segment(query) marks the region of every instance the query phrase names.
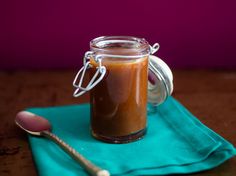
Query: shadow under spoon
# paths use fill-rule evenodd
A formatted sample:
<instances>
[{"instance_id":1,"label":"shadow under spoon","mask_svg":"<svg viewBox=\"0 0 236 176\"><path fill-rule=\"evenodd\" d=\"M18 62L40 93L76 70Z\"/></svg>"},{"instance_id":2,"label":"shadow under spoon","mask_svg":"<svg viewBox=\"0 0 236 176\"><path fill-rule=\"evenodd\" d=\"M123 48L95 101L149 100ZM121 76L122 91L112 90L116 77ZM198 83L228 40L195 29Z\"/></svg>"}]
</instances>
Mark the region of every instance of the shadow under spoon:
<instances>
[{"instance_id":1,"label":"shadow under spoon","mask_svg":"<svg viewBox=\"0 0 236 176\"><path fill-rule=\"evenodd\" d=\"M41 136L45 137L53 141L57 144L67 153L83 167L90 175L97 176L108 176L111 174L106 170L102 169L95 165L85 158L74 149L63 141L58 137L54 134L50 132L51 130L51 126L48 120L42 117L32 113L25 111L20 111L16 116L15 121L16 125L28 133L32 135Z\"/></svg>"}]
</instances>

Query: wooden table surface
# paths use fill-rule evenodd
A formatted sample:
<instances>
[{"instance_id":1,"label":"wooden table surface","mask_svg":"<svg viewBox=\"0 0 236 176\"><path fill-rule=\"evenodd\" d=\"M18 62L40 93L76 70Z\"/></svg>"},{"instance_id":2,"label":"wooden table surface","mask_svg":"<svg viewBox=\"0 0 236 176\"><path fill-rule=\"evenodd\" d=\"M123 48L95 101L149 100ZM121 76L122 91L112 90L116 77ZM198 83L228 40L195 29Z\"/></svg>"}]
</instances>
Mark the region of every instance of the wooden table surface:
<instances>
[{"instance_id":1,"label":"wooden table surface","mask_svg":"<svg viewBox=\"0 0 236 176\"><path fill-rule=\"evenodd\" d=\"M71 84L76 70L59 70L57 71L16 71L0 72L0 157L0 175L5 176L9 175L16 176L33 176L37 175L26 134L14 125L14 119L17 112L27 107L41 106L39 107L72 104L85 102L89 99L87 94L81 98L72 98L73 88ZM174 96L205 124L212 129L228 140L236 146L236 71L204 70L174 70ZM219 175L236 176L236 159L235 157L212 170L199 173L192 175L205 175L203 176Z\"/></svg>"}]
</instances>

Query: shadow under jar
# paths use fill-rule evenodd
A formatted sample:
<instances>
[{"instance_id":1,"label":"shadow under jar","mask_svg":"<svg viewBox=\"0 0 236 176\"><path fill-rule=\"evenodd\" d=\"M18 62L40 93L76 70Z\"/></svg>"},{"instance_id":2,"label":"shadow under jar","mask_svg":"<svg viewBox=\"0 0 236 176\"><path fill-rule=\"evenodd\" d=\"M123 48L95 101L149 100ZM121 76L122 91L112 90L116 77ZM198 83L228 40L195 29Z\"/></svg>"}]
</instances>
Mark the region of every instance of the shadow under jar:
<instances>
[{"instance_id":1,"label":"shadow under jar","mask_svg":"<svg viewBox=\"0 0 236 176\"><path fill-rule=\"evenodd\" d=\"M90 91L91 123L91 132L94 137L100 140L113 143L124 143L139 139L146 133L147 100L148 66L149 44L143 39L132 37L101 37L95 39L90 42L90 48L93 53L101 56L102 65L106 67L106 73L102 80ZM98 64L92 56L90 59L91 68L89 68L91 79L96 72Z\"/></svg>"}]
</instances>

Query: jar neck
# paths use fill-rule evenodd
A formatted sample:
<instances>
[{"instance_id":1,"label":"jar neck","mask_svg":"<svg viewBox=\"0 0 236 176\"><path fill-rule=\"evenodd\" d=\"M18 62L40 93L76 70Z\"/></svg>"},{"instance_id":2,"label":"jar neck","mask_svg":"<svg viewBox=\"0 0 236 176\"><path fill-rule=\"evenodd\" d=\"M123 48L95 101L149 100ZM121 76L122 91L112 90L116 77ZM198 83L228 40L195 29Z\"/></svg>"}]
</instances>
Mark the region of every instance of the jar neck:
<instances>
[{"instance_id":1,"label":"jar neck","mask_svg":"<svg viewBox=\"0 0 236 176\"><path fill-rule=\"evenodd\" d=\"M110 57L114 56L115 57L120 56L118 57L133 56L145 56L150 54L150 48L148 42L144 39L139 38L135 37L127 36L103 36L105 37L100 37L93 39L90 43L90 50L96 54L100 54L109 55Z\"/></svg>"}]
</instances>

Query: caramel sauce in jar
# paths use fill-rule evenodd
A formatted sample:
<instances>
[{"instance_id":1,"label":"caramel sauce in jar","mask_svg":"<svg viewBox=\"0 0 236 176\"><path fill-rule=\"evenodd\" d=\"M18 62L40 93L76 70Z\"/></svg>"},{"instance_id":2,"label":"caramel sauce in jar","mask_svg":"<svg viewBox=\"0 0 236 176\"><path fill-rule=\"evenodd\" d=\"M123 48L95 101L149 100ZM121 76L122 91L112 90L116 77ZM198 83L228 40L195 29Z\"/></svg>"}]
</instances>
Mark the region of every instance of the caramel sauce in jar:
<instances>
[{"instance_id":1,"label":"caramel sauce in jar","mask_svg":"<svg viewBox=\"0 0 236 176\"><path fill-rule=\"evenodd\" d=\"M112 143L124 143L133 141L141 138L145 134L146 128L147 108L146 110L147 102L148 69L148 56L143 56L139 58L128 58L129 55L139 54L135 49L126 49L118 47L109 48L109 53L113 54L126 55L126 58L106 57L102 57L102 65L106 67L106 74L100 83L90 90L91 127L92 135L97 139ZM89 69L91 78L92 78L99 64L92 58L90 60L91 68Z\"/></svg>"}]
</instances>

